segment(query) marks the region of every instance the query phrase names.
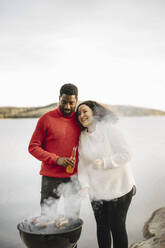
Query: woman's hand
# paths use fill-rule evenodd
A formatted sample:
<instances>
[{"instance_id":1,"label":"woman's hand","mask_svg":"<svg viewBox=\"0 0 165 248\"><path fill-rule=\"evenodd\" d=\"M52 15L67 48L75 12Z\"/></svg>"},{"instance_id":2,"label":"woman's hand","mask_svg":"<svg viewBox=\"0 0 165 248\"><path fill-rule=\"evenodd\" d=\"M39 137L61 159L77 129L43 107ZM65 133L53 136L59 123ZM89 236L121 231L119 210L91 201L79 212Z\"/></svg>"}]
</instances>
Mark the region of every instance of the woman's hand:
<instances>
[{"instance_id":1,"label":"woman's hand","mask_svg":"<svg viewBox=\"0 0 165 248\"><path fill-rule=\"evenodd\" d=\"M102 169L103 167L103 160L101 159L97 159L93 161L93 168L96 169Z\"/></svg>"},{"instance_id":2,"label":"woman's hand","mask_svg":"<svg viewBox=\"0 0 165 248\"><path fill-rule=\"evenodd\" d=\"M133 197L136 193L136 186L134 184L132 193Z\"/></svg>"}]
</instances>

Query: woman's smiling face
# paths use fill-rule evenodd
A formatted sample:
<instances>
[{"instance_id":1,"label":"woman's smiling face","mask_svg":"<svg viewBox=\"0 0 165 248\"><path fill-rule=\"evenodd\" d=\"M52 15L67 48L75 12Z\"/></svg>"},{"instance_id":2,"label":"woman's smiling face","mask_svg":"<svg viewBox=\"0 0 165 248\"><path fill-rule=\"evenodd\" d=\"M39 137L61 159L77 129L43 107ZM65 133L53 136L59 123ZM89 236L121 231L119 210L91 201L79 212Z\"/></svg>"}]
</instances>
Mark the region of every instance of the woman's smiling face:
<instances>
[{"instance_id":1,"label":"woman's smiling face","mask_svg":"<svg viewBox=\"0 0 165 248\"><path fill-rule=\"evenodd\" d=\"M87 105L83 104L81 105L80 106L78 110L78 116L79 122L80 122L82 126L87 128L92 125L93 119L93 113L91 109Z\"/></svg>"}]
</instances>

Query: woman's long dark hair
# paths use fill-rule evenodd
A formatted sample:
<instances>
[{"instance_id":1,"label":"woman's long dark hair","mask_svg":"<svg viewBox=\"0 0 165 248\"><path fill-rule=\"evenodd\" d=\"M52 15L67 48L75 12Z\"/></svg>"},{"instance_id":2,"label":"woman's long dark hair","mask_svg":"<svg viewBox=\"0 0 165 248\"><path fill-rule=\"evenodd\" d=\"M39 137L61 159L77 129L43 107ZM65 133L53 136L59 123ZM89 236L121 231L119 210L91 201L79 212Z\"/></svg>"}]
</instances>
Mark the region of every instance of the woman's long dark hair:
<instances>
[{"instance_id":1,"label":"woman's long dark hair","mask_svg":"<svg viewBox=\"0 0 165 248\"><path fill-rule=\"evenodd\" d=\"M117 122L118 119L116 115L109 109L105 107L99 103L95 101L89 100L87 101L81 102L78 106L76 112L76 118L78 122L82 129L87 129L83 127L79 121L78 117L79 115L79 107L82 105L86 105L92 110L93 114L93 115L97 121L99 121L106 120L106 119L112 122L113 123Z\"/></svg>"}]
</instances>

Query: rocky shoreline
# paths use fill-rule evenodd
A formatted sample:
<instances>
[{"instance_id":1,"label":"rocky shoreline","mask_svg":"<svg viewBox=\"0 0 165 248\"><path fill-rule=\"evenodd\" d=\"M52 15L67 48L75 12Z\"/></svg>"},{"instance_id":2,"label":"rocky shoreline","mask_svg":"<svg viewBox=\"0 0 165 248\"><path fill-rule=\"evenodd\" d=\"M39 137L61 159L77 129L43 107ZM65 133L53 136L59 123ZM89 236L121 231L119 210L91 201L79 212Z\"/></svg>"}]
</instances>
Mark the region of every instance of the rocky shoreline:
<instances>
[{"instance_id":1,"label":"rocky shoreline","mask_svg":"<svg viewBox=\"0 0 165 248\"><path fill-rule=\"evenodd\" d=\"M165 248L165 207L161 207L163 208L158 209L153 212L151 216L148 220L144 225L143 230L142 229L144 240L141 242L135 243L130 246L129 248Z\"/></svg>"},{"instance_id":2,"label":"rocky shoreline","mask_svg":"<svg viewBox=\"0 0 165 248\"><path fill-rule=\"evenodd\" d=\"M13 118L38 118L45 113L56 108L58 104L59 103L54 103L46 106L36 107L0 107L0 119ZM165 116L165 112L160 110L150 109L140 107L121 105L114 105L102 104L105 106L110 109L119 116Z\"/></svg>"}]
</instances>

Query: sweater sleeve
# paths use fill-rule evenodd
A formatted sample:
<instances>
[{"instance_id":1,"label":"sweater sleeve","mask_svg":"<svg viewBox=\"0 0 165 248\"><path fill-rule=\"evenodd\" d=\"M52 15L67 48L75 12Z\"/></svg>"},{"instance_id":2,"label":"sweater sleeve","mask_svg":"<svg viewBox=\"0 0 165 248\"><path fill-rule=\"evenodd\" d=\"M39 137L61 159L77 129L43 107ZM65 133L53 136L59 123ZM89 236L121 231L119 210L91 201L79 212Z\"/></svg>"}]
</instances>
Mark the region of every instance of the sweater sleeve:
<instances>
[{"instance_id":1,"label":"sweater sleeve","mask_svg":"<svg viewBox=\"0 0 165 248\"><path fill-rule=\"evenodd\" d=\"M41 161L47 163L45 164L53 165L55 164L58 157L60 157L55 154L50 152L45 151L43 147L44 146L44 142L46 134L46 130L45 119L46 118L42 117L38 120L37 125L30 141L28 149L31 154L36 158Z\"/></svg>"},{"instance_id":2,"label":"sweater sleeve","mask_svg":"<svg viewBox=\"0 0 165 248\"><path fill-rule=\"evenodd\" d=\"M104 163L104 167L105 169L110 168L114 168L119 167L124 165L131 159L131 155L127 144L123 136L119 130L119 129L113 126L114 127L108 128L108 136L110 147L112 152L111 155L107 156L106 155L103 159Z\"/></svg>"}]
</instances>

